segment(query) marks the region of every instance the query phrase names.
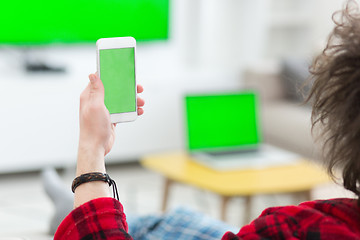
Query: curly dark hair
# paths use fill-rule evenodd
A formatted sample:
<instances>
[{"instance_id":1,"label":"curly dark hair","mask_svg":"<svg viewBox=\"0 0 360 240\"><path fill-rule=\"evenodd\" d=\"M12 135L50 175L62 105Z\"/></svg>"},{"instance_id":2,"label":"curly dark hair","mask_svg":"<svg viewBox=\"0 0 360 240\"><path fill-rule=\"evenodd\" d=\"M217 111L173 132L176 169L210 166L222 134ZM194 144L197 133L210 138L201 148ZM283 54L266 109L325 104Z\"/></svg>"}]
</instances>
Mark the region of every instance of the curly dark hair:
<instances>
[{"instance_id":1,"label":"curly dark hair","mask_svg":"<svg viewBox=\"0 0 360 240\"><path fill-rule=\"evenodd\" d=\"M358 6L354 0L348 0L343 10L334 13L333 18L335 26L329 37L327 45L323 52L314 61L310 69L312 76L313 86L307 100L312 102L313 107L312 112L312 129L320 129L320 136L324 141L323 152L329 174L334 178L336 169L342 169L343 184L345 188L355 193L360 200L360 87L360 15Z\"/></svg>"}]
</instances>

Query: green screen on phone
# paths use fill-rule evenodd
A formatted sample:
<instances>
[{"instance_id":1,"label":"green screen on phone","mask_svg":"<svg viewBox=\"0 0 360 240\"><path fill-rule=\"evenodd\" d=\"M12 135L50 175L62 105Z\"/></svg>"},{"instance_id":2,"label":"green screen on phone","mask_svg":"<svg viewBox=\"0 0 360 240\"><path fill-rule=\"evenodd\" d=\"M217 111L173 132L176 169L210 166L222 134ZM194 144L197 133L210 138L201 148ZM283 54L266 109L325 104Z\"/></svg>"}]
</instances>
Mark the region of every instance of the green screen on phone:
<instances>
[{"instance_id":1,"label":"green screen on phone","mask_svg":"<svg viewBox=\"0 0 360 240\"><path fill-rule=\"evenodd\" d=\"M104 86L105 92L105 100L104 98L105 105L111 114L117 113L136 112L135 70L135 51L133 47L129 48L107 49L99 50L100 76Z\"/></svg>"}]
</instances>

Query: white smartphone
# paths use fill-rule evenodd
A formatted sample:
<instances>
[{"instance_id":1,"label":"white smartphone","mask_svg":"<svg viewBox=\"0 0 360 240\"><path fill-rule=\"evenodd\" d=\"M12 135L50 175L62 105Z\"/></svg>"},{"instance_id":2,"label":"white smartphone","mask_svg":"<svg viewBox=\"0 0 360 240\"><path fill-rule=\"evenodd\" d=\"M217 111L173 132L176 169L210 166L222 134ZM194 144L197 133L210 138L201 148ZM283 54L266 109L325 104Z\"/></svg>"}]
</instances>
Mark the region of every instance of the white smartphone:
<instances>
[{"instance_id":1,"label":"white smartphone","mask_svg":"<svg viewBox=\"0 0 360 240\"><path fill-rule=\"evenodd\" d=\"M133 121L137 118L137 95L135 58L136 46L136 40L132 37L120 37L116 38L104 38L100 39L96 42L97 50L97 72L104 85L105 93L104 103L110 113L111 122L113 123Z\"/></svg>"}]
</instances>

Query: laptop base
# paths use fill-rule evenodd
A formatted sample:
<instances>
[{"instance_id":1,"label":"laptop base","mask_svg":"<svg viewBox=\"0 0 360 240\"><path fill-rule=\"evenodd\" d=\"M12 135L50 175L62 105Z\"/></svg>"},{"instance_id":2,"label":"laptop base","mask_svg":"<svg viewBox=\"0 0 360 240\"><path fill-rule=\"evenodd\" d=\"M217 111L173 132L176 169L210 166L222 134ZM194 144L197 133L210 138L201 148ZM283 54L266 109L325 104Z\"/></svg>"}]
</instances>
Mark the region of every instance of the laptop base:
<instances>
[{"instance_id":1,"label":"laptop base","mask_svg":"<svg viewBox=\"0 0 360 240\"><path fill-rule=\"evenodd\" d=\"M199 163L215 170L222 171L236 170L245 169L257 169L270 167L277 166L293 164L297 163L301 157L294 153L269 145L264 144L257 150L242 152L229 152L229 154L214 154L214 152L209 153L205 152L198 152L189 154L193 157L193 160Z\"/></svg>"}]
</instances>

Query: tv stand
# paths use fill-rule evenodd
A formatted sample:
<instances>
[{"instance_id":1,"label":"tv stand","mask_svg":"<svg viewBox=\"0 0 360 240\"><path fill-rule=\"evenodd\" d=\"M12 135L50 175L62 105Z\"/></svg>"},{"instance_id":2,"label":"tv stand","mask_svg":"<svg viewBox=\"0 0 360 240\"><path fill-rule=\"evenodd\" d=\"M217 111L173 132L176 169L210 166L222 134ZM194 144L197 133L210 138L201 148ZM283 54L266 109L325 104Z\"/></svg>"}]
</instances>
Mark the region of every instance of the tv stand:
<instances>
[{"instance_id":1,"label":"tv stand","mask_svg":"<svg viewBox=\"0 0 360 240\"><path fill-rule=\"evenodd\" d=\"M54 48L22 48L21 51L22 65L23 70L28 73L65 73L66 69L65 65L62 60L59 63L59 57L61 57L55 50Z\"/></svg>"},{"instance_id":2,"label":"tv stand","mask_svg":"<svg viewBox=\"0 0 360 240\"><path fill-rule=\"evenodd\" d=\"M25 68L26 72L31 73L40 73L44 72L59 73L65 73L66 71L65 67L59 66L53 66L49 64L38 62L25 61Z\"/></svg>"}]
</instances>

